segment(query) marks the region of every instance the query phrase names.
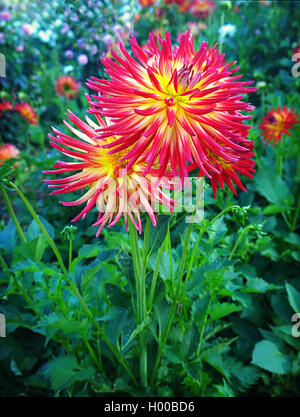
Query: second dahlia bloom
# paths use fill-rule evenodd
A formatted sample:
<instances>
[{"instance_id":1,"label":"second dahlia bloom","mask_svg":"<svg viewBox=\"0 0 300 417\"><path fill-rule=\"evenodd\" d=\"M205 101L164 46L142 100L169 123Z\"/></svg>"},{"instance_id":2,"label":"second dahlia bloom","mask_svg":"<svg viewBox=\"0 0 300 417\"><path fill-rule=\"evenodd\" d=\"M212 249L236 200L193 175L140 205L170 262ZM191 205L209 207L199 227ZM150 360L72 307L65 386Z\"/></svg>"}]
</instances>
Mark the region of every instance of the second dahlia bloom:
<instances>
[{"instance_id":1,"label":"second dahlia bloom","mask_svg":"<svg viewBox=\"0 0 300 417\"><path fill-rule=\"evenodd\" d=\"M145 175L157 161L160 166L159 173L162 177L170 163L173 175L183 178L188 176L188 162L200 169L199 175L205 175L211 179L216 178L222 188L224 182L234 191L230 178L241 188L236 172L251 178L255 163L251 160L253 144L247 137L250 127L242 122L252 117L240 113L254 108L248 103L241 101L245 93L257 90L246 86L252 82L240 82L241 75L233 75L239 68L232 68L234 62L226 63L215 47L209 50L207 43L203 43L198 51L194 51L193 40L188 32L180 37L180 45L172 48L170 35L166 32L166 40L160 40L160 49L150 33L146 50L140 47L135 38L131 39L132 51L136 58L132 58L121 43L122 57L112 51L113 60L108 58L101 59L111 80L93 78L87 85L102 95L93 96L98 103L96 113L111 118L111 125L101 128L100 137L105 138L116 135L120 138L104 146L108 148L115 146L110 152L125 152L123 159L129 160L128 169L142 156L148 162Z\"/></svg>"},{"instance_id":2,"label":"second dahlia bloom","mask_svg":"<svg viewBox=\"0 0 300 417\"><path fill-rule=\"evenodd\" d=\"M9 144L0 145L0 166L3 165L6 160L14 158L18 158L20 152L18 148L17 148L12 144L11 144L7 143Z\"/></svg>"},{"instance_id":3,"label":"second dahlia bloom","mask_svg":"<svg viewBox=\"0 0 300 417\"><path fill-rule=\"evenodd\" d=\"M58 78L56 82L56 86L55 88L58 94L68 99L76 98L78 94L79 90L79 83L71 76L66 75Z\"/></svg>"},{"instance_id":4,"label":"second dahlia bloom","mask_svg":"<svg viewBox=\"0 0 300 417\"><path fill-rule=\"evenodd\" d=\"M140 212L147 212L153 224L156 225L156 216L153 205L156 203L165 205L169 210L173 211L174 201L162 192L162 185L170 189L168 177L158 183L157 174L159 170L152 168L145 177L141 175L147 165L142 161L134 164L127 170L127 161L121 161L126 152L122 151L109 155L102 145L115 141L116 138L99 139L99 127L106 127L106 122L96 115L98 124L86 117L87 124L81 120L69 111L68 117L74 124L76 128L65 122L66 127L71 131L72 137L53 128L55 136L49 135L52 140L51 145L65 155L76 160L72 162L66 162L60 161L54 166L52 171L44 171L48 174L56 174L67 173L72 175L63 178L45 181L54 190L51 194L64 194L85 189L84 194L77 200L70 202L60 202L65 206L74 206L85 204L85 208L71 221L75 221L81 218L85 218L90 211L96 206L98 213L98 219L93 225L98 226L97 237L106 224L110 227L116 224L120 218L124 215L125 230L128 231L128 223L130 220L141 234L142 228ZM92 109L94 104L90 101Z\"/></svg>"},{"instance_id":5,"label":"second dahlia bloom","mask_svg":"<svg viewBox=\"0 0 300 417\"><path fill-rule=\"evenodd\" d=\"M262 123L259 124L259 128L262 130L263 139L267 144L273 140L273 147L277 142L282 140L282 135L285 134L291 136L291 133L287 130L294 128L298 122L298 114L293 113L293 107L288 111L286 105L282 109L278 106L276 111L272 108L267 114L267 115L262 117Z\"/></svg>"},{"instance_id":6,"label":"second dahlia bloom","mask_svg":"<svg viewBox=\"0 0 300 417\"><path fill-rule=\"evenodd\" d=\"M30 103L23 102L19 102L21 103L17 103L14 108L21 116L27 120L30 124L37 125L38 121L38 118L36 113L33 108L28 104Z\"/></svg>"}]
</instances>

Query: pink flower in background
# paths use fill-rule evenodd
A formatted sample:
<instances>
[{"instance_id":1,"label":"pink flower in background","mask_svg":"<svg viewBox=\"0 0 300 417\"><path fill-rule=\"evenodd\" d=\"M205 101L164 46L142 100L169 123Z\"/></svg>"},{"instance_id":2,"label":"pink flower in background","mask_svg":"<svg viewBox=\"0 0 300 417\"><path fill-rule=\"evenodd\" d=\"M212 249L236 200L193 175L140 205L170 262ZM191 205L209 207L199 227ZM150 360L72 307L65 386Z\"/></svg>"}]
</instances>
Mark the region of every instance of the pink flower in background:
<instances>
[{"instance_id":1,"label":"pink flower in background","mask_svg":"<svg viewBox=\"0 0 300 417\"><path fill-rule=\"evenodd\" d=\"M20 45L16 47L16 51L21 52L24 50L24 46L22 45Z\"/></svg>"},{"instance_id":2,"label":"pink flower in background","mask_svg":"<svg viewBox=\"0 0 300 417\"><path fill-rule=\"evenodd\" d=\"M4 11L0 13L0 19L4 21L9 21L11 18L12 17L10 12L8 11Z\"/></svg>"},{"instance_id":3,"label":"pink flower in background","mask_svg":"<svg viewBox=\"0 0 300 417\"><path fill-rule=\"evenodd\" d=\"M82 54L78 56L77 60L80 65L86 65L88 62L88 57L84 54Z\"/></svg>"},{"instance_id":4,"label":"pink flower in background","mask_svg":"<svg viewBox=\"0 0 300 417\"><path fill-rule=\"evenodd\" d=\"M35 29L33 25L26 23L22 25L22 29L25 34L31 36L35 31Z\"/></svg>"}]
</instances>

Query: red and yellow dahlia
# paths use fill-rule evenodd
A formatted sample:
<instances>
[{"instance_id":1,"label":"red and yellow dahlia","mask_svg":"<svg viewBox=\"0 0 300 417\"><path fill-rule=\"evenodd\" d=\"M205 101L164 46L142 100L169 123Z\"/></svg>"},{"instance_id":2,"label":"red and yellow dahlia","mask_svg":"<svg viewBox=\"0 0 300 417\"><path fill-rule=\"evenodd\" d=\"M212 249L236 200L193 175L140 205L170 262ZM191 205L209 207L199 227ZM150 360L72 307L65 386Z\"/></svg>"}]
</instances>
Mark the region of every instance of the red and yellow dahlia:
<instances>
[{"instance_id":1,"label":"red and yellow dahlia","mask_svg":"<svg viewBox=\"0 0 300 417\"><path fill-rule=\"evenodd\" d=\"M273 146L275 146L276 142L282 140L282 135L285 134L291 136L291 133L287 130L290 129L295 128L295 126L298 122L298 114L293 112L293 107L288 111L286 105L282 109L278 106L276 111L272 108L267 114L267 116L262 116L262 123L259 124L259 128L261 129L264 141L266 141L266 144L273 140Z\"/></svg>"},{"instance_id":2,"label":"red and yellow dahlia","mask_svg":"<svg viewBox=\"0 0 300 417\"><path fill-rule=\"evenodd\" d=\"M71 221L75 221L81 217L85 218L91 209L96 205L98 212L98 220L93 224L98 227L97 237L106 223L110 227L116 224L123 214L127 232L129 218L138 231L142 233L142 225L139 212L146 211L150 217L153 224L156 225L156 217L154 204L164 204L169 210L173 211L174 201L162 191L162 187L171 188L170 182L166 176L161 182L157 180L158 169L153 166L146 176L141 176L147 164L141 160L127 168L127 161L123 159L127 151L119 151L109 155L103 145L113 142L118 138L113 137L99 138L99 129L107 127L106 122L96 115L97 123L86 117L87 124L81 120L69 111L68 118L73 122L77 129L66 122L64 123L77 139L54 129L55 136L49 135L53 140L51 145L65 155L76 160L75 162L64 162L60 161L52 167L53 171L44 171L48 174L79 172L65 178L50 180L46 180L50 187L56 189L50 194L63 194L80 190L86 189L84 194L77 200L70 202L61 202L65 206L74 206L86 203L85 208ZM89 99L92 110L94 105Z\"/></svg>"},{"instance_id":3,"label":"red and yellow dahlia","mask_svg":"<svg viewBox=\"0 0 300 417\"><path fill-rule=\"evenodd\" d=\"M18 158L20 151L12 144L7 143L9 144L0 145L0 166L3 165L6 160L14 158Z\"/></svg>"},{"instance_id":4,"label":"red and yellow dahlia","mask_svg":"<svg viewBox=\"0 0 300 417\"><path fill-rule=\"evenodd\" d=\"M209 0L194 0L191 5L190 7L190 11L193 16L199 18L205 19L207 18L213 13L215 5L213 1Z\"/></svg>"},{"instance_id":5,"label":"red and yellow dahlia","mask_svg":"<svg viewBox=\"0 0 300 417\"><path fill-rule=\"evenodd\" d=\"M12 111L14 108L12 104L8 101L5 100L5 101L0 102L0 117L3 117L5 112L8 111Z\"/></svg>"},{"instance_id":6,"label":"red and yellow dahlia","mask_svg":"<svg viewBox=\"0 0 300 417\"><path fill-rule=\"evenodd\" d=\"M56 82L56 86L55 88L57 93L62 96L68 99L76 98L79 92L79 83L71 76L66 75L58 78Z\"/></svg>"},{"instance_id":7,"label":"red and yellow dahlia","mask_svg":"<svg viewBox=\"0 0 300 417\"><path fill-rule=\"evenodd\" d=\"M108 58L101 59L110 77L109 81L93 77L88 82L88 86L99 93L94 98L97 102L93 111L98 115L110 117L111 124L100 129L99 137L104 138L118 136L117 140L110 142L103 147L112 148L109 153L124 152L123 161L128 160L128 170L142 157L147 163L143 174L147 174L153 165L159 163L159 175L163 176L170 163L173 175L183 178L188 176L187 162L200 169L199 176L205 175L211 179L215 196L216 190L216 181L223 188L223 181L235 192L231 180L244 189L236 173L252 178L254 161L250 159L255 154L251 151L254 143L246 138L251 127L244 124L244 120L251 118L251 115L242 115L241 111L253 110L252 105L241 101L245 93L256 91L254 87L246 87L253 82L243 82L237 81L243 75L233 75L240 67L231 68L235 62L227 63L214 46L211 50L204 42L198 51L194 50L193 39L188 32L180 37L180 45L172 47L169 33L166 33L166 40L160 40L160 49L150 33L146 50L141 48L134 37L131 40L132 51L136 59L132 58L121 43L122 57L112 51L113 60Z\"/></svg>"},{"instance_id":8,"label":"red and yellow dahlia","mask_svg":"<svg viewBox=\"0 0 300 417\"><path fill-rule=\"evenodd\" d=\"M29 105L29 103L24 102L20 102L19 104L18 102L14 108L21 116L27 120L30 124L37 125L38 121L38 118L36 113L33 108Z\"/></svg>"}]
</instances>

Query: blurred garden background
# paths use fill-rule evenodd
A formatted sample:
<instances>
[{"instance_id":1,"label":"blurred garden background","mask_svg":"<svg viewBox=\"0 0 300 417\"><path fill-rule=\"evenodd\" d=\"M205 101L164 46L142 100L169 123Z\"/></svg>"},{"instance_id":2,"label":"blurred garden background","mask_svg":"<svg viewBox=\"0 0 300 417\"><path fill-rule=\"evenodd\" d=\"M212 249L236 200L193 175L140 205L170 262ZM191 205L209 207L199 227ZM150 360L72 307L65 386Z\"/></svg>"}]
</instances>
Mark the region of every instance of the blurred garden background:
<instances>
[{"instance_id":1,"label":"blurred garden background","mask_svg":"<svg viewBox=\"0 0 300 417\"><path fill-rule=\"evenodd\" d=\"M0 0L0 196L0 312L6 320L6 337L0 337L0 396L101 396L105 395L166 396L299 396L300 376L300 289L299 271L300 255L300 38L300 2L294 1L107 0L56 1ZM249 139L254 142L256 172L253 179L243 178L247 193L237 189L237 196L228 187L220 188L214 200L209 180L205 179L204 220L189 231L181 212L158 221L157 231L167 239L158 243L155 228L151 228L153 248L146 273L146 289L154 296L147 319L137 327L131 303L134 296L132 246L122 220L96 237L96 229L86 220L70 223L79 212L78 207L66 207L60 204L60 196L51 196L43 173L65 157L48 143L51 125L64 132L67 109L84 121L88 107L85 94L96 94L85 85L90 77L107 78L101 58L120 54L120 42L130 51L130 37L135 36L140 46L145 47L151 32L157 45L169 31L174 46L189 29L194 39L195 51L206 41L211 49L215 44L228 62L236 61L244 80L251 80L258 91L244 96L255 108L251 113ZM173 280L179 273L188 278L185 294L178 304L171 328L166 331L172 298ZM147 339L149 380L147 386L140 383L138 368L139 347L136 341L142 332ZM187 266L181 266L187 232L190 239L190 249L186 255ZM67 274L61 271L56 249L67 268ZM141 251L144 234L139 239ZM152 294L153 279L157 286Z\"/></svg>"}]
</instances>

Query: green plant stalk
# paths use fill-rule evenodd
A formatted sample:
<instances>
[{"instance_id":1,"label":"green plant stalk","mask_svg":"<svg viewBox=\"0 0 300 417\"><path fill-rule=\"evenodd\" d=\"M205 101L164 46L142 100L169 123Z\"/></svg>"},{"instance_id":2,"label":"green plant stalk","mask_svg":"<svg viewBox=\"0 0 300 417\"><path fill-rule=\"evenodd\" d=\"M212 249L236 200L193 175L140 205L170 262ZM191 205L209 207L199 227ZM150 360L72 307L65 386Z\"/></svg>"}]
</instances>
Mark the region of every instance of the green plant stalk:
<instances>
[{"instance_id":1,"label":"green plant stalk","mask_svg":"<svg viewBox=\"0 0 300 417\"><path fill-rule=\"evenodd\" d=\"M248 225L243 231L240 235L236 241L235 245L234 246L231 251L230 256L229 254L228 260L231 260L233 257L239 245L244 237L253 226L252 225Z\"/></svg>"},{"instance_id":2,"label":"green plant stalk","mask_svg":"<svg viewBox=\"0 0 300 417\"><path fill-rule=\"evenodd\" d=\"M200 353L201 349L202 342L205 328L207 321L210 308L211 302L211 296L209 299L208 308L207 308L205 316L201 326L199 342L196 351L196 357L198 357Z\"/></svg>"},{"instance_id":3,"label":"green plant stalk","mask_svg":"<svg viewBox=\"0 0 300 417\"><path fill-rule=\"evenodd\" d=\"M148 244L150 224L150 218L147 218L147 221L144 234L143 256L141 260L138 244L137 232L133 224L130 223L129 229L132 248L132 254L134 266L137 297L136 296L137 309L136 307L137 315L137 325L139 325L145 321L146 317L146 298L145 283L147 266ZM145 336L145 332L144 330L139 334L140 348L140 375L141 383L144 388L147 387L147 382L148 378L147 373L147 346Z\"/></svg>"},{"instance_id":4,"label":"green plant stalk","mask_svg":"<svg viewBox=\"0 0 300 417\"><path fill-rule=\"evenodd\" d=\"M72 238L70 238L69 243L69 265L68 269L70 273L71 272L72 262Z\"/></svg>"},{"instance_id":5,"label":"green plant stalk","mask_svg":"<svg viewBox=\"0 0 300 417\"><path fill-rule=\"evenodd\" d=\"M4 187L2 186L0 186L3 197L4 200L11 218L12 218L13 221L17 231L23 243L26 243L27 241L19 222L14 211L13 207L11 203Z\"/></svg>"},{"instance_id":6,"label":"green plant stalk","mask_svg":"<svg viewBox=\"0 0 300 417\"><path fill-rule=\"evenodd\" d=\"M92 321L96 327L105 342L111 351L119 362L124 368L136 386L137 382L132 372L127 364L113 345L109 339L105 334L103 330L94 318L92 313L88 307L80 294L78 289L74 283L67 277L67 271L59 251L54 242L49 235L47 231L39 219L33 208L29 202L23 194L15 184L9 181L9 185L15 190L27 209L35 220L44 234L51 247L57 258L60 266L65 277L71 288L78 299L82 307L86 314Z\"/></svg>"},{"instance_id":7,"label":"green plant stalk","mask_svg":"<svg viewBox=\"0 0 300 417\"><path fill-rule=\"evenodd\" d=\"M297 225L297 221L300 209L300 194L298 200L297 205L295 211L295 213L291 226L292 231L295 231Z\"/></svg>"},{"instance_id":8,"label":"green plant stalk","mask_svg":"<svg viewBox=\"0 0 300 417\"><path fill-rule=\"evenodd\" d=\"M193 227L193 223L190 223L186 234L181 263L180 266L177 287L171 308L168 319L165 331L162 337L162 341L159 345L157 354L152 373L150 381L150 385L153 384L160 361L163 349L168 337L171 327L175 313L177 305L179 293L182 286L182 278L184 271L185 264L189 243L191 233Z\"/></svg>"},{"instance_id":9,"label":"green plant stalk","mask_svg":"<svg viewBox=\"0 0 300 417\"><path fill-rule=\"evenodd\" d=\"M152 310L155 292L156 285L157 281L158 273L160 262L164 248L164 243L163 243L160 248L158 252L156 263L155 267L152 281L151 286L148 304L148 312L149 314Z\"/></svg>"},{"instance_id":10,"label":"green plant stalk","mask_svg":"<svg viewBox=\"0 0 300 417\"><path fill-rule=\"evenodd\" d=\"M169 255L170 273L170 279L172 284L172 288L173 294L174 296L174 281L173 266L172 251L171 240L170 229L170 225L168 225L168 230L167 235L166 244L168 248Z\"/></svg>"}]
</instances>

